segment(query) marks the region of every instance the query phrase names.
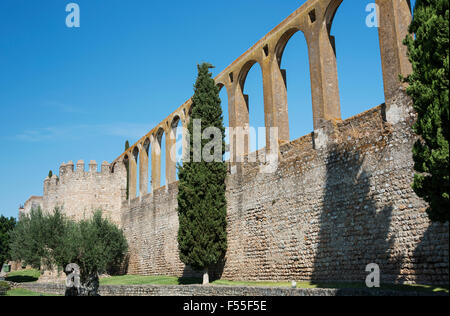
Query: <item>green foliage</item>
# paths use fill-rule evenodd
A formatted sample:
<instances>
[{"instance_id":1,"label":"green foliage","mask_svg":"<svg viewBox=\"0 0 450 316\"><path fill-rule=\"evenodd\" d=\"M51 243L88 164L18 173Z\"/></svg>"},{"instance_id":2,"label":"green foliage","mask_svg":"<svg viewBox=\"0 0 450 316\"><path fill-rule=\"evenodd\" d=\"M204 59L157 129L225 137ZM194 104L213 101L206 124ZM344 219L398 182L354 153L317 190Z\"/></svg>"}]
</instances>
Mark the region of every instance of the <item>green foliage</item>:
<instances>
[{"instance_id":1,"label":"green foliage","mask_svg":"<svg viewBox=\"0 0 450 316\"><path fill-rule=\"evenodd\" d=\"M201 284L202 279L198 278L188 278L184 277L164 276L151 276L129 275L122 275L120 276L114 276L102 278L100 280L100 285L142 285L146 284L161 285L178 285Z\"/></svg>"},{"instance_id":2,"label":"green foliage","mask_svg":"<svg viewBox=\"0 0 450 316\"><path fill-rule=\"evenodd\" d=\"M70 240L71 240L72 249L66 258L67 262L78 264L82 272L82 283L83 281L83 275L91 275L108 271L108 269L121 264L124 258L128 248L127 243L122 231L103 217L100 211L97 211L91 219L79 222L78 224L74 225Z\"/></svg>"},{"instance_id":3,"label":"green foliage","mask_svg":"<svg viewBox=\"0 0 450 316\"><path fill-rule=\"evenodd\" d=\"M116 276L101 278L100 285L144 285L148 284L157 285L178 285L201 284L201 278L181 278L170 276L148 276L127 275L123 276ZM374 288L368 290L372 291L385 290L390 290L408 292L436 292L449 293L448 286L436 285L438 286L415 284L382 284L380 289ZM259 281L231 280L220 279L212 282L213 285L224 286L268 287L283 287L292 288L291 282L277 281ZM297 283L297 288L320 288L343 289L368 289L365 282L325 282L315 283L304 281Z\"/></svg>"},{"instance_id":4,"label":"green foliage","mask_svg":"<svg viewBox=\"0 0 450 316\"><path fill-rule=\"evenodd\" d=\"M16 224L16 220L12 217L8 219L2 215L1 217L0 215L0 270L5 262L6 262L10 259L9 234L10 231L13 230Z\"/></svg>"},{"instance_id":5,"label":"green foliage","mask_svg":"<svg viewBox=\"0 0 450 316\"><path fill-rule=\"evenodd\" d=\"M44 293L35 292L28 290L20 288L15 288L7 292L7 296L16 296L20 297L37 296L41 297L44 296L44 297L51 296L61 296L59 295Z\"/></svg>"},{"instance_id":6,"label":"green foliage","mask_svg":"<svg viewBox=\"0 0 450 316\"><path fill-rule=\"evenodd\" d=\"M81 272L81 283L89 276L104 272L110 267L121 263L127 250L127 243L122 231L106 219L102 218L101 212L97 211L91 219L78 222L68 220L62 213L60 209L55 209L52 214L45 214L39 209L31 211L30 215L21 217L15 229L10 233L11 239L11 254L14 260L21 260L35 268L45 267L50 268L57 267L61 269L71 262L79 265Z\"/></svg>"},{"instance_id":7,"label":"green foliage","mask_svg":"<svg viewBox=\"0 0 450 316\"><path fill-rule=\"evenodd\" d=\"M53 174L52 170L50 170L48 174L48 178L52 178Z\"/></svg>"},{"instance_id":8,"label":"green foliage","mask_svg":"<svg viewBox=\"0 0 450 316\"><path fill-rule=\"evenodd\" d=\"M416 173L413 186L414 191L429 204L428 215L431 220L437 222L447 222L449 217L449 96L449 0L417 0L414 12L414 18L409 29L410 34L405 40L414 72L405 80L409 85L407 92L413 99L418 118L413 130L420 136L420 140L414 145L413 151Z\"/></svg>"},{"instance_id":9,"label":"green foliage","mask_svg":"<svg viewBox=\"0 0 450 316\"><path fill-rule=\"evenodd\" d=\"M0 296L6 295L7 292L11 289L8 283L3 281L0 281Z\"/></svg>"},{"instance_id":10,"label":"green foliage","mask_svg":"<svg viewBox=\"0 0 450 316\"><path fill-rule=\"evenodd\" d=\"M49 249L46 244L52 244L54 243L52 239L60 238L60 235L52 233L50 227L54 221L45 216L40 208L36 209L32 209L30 214L21 216L14 230L10 232L11 259L15 261L23 261L25 265L29 265L36 269L41 268L41 258L46 259L49 254ZM60 211L57 209L52 217L56 217L60 216ZM60 231L59 227L56 231Z\"/></svg>"},{"instance_id":11,"label":"green foliage","mask_svg":"<svg viewBox=\"0 0 450 316\"><path fill-rule=\"evenodd\" d=\"M183 262L197 270L202 270L213 264L217 263L224 257L227 248L225 182L227 172L225 162L193 162L194 151L193 140L193 123L194 119L200 119L202 124L201 132L210 127L217 127L222 133L222 157L225 151L224 135L225 135L219 90L209 70L212 66L208 64L203 64L198 67L198 76L195 86L195 92L192 99L193 103L191 118L188 125L190 136L190 159L179 166L179 184L178 203L179 227L178 238L180 257ZM202 149L210 140L202 140Z\"/></svg>"}]
</instances>

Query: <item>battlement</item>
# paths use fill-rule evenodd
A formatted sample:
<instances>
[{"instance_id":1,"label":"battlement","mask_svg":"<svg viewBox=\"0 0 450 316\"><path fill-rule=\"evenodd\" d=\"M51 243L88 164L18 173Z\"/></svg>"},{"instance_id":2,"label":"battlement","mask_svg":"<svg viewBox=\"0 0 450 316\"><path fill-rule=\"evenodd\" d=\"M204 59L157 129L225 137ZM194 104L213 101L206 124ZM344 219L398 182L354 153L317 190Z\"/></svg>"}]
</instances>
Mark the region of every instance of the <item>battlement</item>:
<instances>
[{"instance_id":1,"label":"battlement","mask_svg":"<svg viewBox=\"0 0 450 316\"><path fill-rule=\"evenodd\" d=\"M101 164L101 168L98 172L98 165L95 160L91 160L88 165L88 171L85 170L85 162L82 160L77 161L76 168L72 160L67 163L62 163L59 169L60 178L68 176L75 173L78 174L83 174L87 175L91 174L112 175L111 167L109 163L105 161Z\"/></svg>"},{"instance_id":2,"label":"battlement","mask_svg":"<svg viewBox=\"0 0 450 316\"><path fill-rule=\"evenodd\" d=\"M126 171L125 166L121 165L117 166L113 170L108 162L104 161L101 165L100 172L98 169L98 164L95 160L91 160L88 165L88 169L86 172L86 163L82 160L78 160L76 165L71 161L61 164L59 170L59 176L53 175L51 178L47 177L44 182L43 210L50 211L57 207L61 207L66 215L71 218L78 220L87 217L94 211L101 208L113 221L119 224L120 220L120 208L121 202L126 196Z\"/></svg>"}]
</instances>

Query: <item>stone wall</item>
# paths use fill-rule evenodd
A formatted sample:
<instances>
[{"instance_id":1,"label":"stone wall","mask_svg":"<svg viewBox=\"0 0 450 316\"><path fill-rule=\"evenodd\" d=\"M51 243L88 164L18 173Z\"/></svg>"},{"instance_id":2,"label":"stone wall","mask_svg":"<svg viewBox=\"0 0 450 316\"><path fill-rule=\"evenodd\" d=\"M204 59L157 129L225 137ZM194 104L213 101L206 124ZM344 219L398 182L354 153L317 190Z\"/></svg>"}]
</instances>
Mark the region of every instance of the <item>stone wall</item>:
<instances>
[{"instance_id":1,"label":"stone wall","mask_svg":"<svg viewBox=\"0 0 450 316\"><path fill-rule=\"evenodd\" d=\"M70 218L77 220L85 219L91 215L94 210L102 209L105 215L111 219L116 224L120 225L120 216L121 202L124 198L126 193L126 170L124 166L117 166L113 171L107 162L103 163L99 173L96 161L91 161L89 165L89 170L85 172L85 166L83 161L79 161L75 169L73 163L62 164L60 168L59 177L55 175L51 178L45 179L44 184L43 209L46 211L51 211L56 207L62 207L65 214Z\"/></svg>"},{"instance_id":2,"label":"stone wall","mask_svg":"<svg viewBox=\"0 0 450 316\"><path fill-rule=\"evenodd\" d=\"M178 191L177 184L173 184L168 187L163 187L150 194L145 195L142 199L137 198L129 202L125 201L122 205L122 217L123 229L128 241L129 247L129 272L135 274L145 274L149 273L159 275L182 275L184 266L179 259L178 254L177 238L178 230L178 216L176 211L177 203L177 195Z\"/></svg>"},{"instance_id":3,"label":"stone wall","mask_svg":"<svg viewBox=\"0 0 450 316\"><path fill-rule=\"evenodd\" d=\"M227 179L228 249L225 263L211 269L214 277L233 280L365 281L365 266L370 263L377 263L381 269L382 282L448 283L448 224L430 224L425 211L427 205L415 195L411 187L414 171L411 150L416 137L410 128L414 120L409 99L401 93L386 106L383 105L346 120L330 123L311 134L281 146L278 169L272 173L262 173L264 164L247 161L252 156L264 156L264 150L250 155L245 162L233 167ZM89 216L94 209L102 208L111 219L123 228L129 244L128 274L155 275L198 276L181 262L178 255L177 183L157 189L152 193L129 201L125 200L126 188L126 171L123 164L117 162L112 169L106 162L98 173L96 163L92 161L87 172L81 160L75 169L73 163L62 164L59 176L45 179L42 203L44 210L51 210L56 206L61 206L69 217L79 220Z\"/></svg>"},{"instance_id":4,"label":"stone wall","mask_svg":"<svg viewBox=\"0 0 450 316\"><path fill-rule=\"evenodd\" d=\"M210 286L188 285L179 286L157 285L104 285L99 288L99 296L180 296L189 297L189 301L192 297L212 296L217 297L260 297L283 296L448 296L448 294L442 293L433 293L408 291L404 292L387 290L369 289L327 289L313 288L295 289L276 287L255 287L233 286ZM61 284L41 283L23 283L21 284L14 284L13 287L27 289L34 292L60 295L64 295L65 291L65 285Z\"/></svg>"},{"instance_id":5,"label":"stone wall","mask_svg":"<svg viewBox=\"0 0 450 316\"><path fill-rule=\"evenodd\" d=\"M41 196L31 196L25 203L23 207L19 209L19 216L22 215L26 215L30 213L32 209L35 209L41 207L42 209L43 205L43 197Z\"/></svg>"},{"instance_id":6,"label":"stone wall","mask_svg":"<svg viewBox=\"0 0 450 316\"><path fill-rule=\"evenodd\" d=\"M279 167L275 173L261 173L259 163L242 163L234 174L229 174L227 181L228 219L228 250L224 267L215 271L219 277L232 280L263 280L364 281L367 275L365 269L367 264L376 263L380 266L382 282L448 283L448 224L430 224L425 210L427 206L411 189L413 174L412 146L416 139L410 128L414 119L408 99L401 94L398 99L391 101L388 109L383 105L341 122L331 124L316 132L282 146ZM122 205L122 224L130 246L129 274L188 276L192 272L179 261L176 244L178 225L176 207L176 183L167 188L163 188L149 195Z\"/></svg>"}]
</instances>

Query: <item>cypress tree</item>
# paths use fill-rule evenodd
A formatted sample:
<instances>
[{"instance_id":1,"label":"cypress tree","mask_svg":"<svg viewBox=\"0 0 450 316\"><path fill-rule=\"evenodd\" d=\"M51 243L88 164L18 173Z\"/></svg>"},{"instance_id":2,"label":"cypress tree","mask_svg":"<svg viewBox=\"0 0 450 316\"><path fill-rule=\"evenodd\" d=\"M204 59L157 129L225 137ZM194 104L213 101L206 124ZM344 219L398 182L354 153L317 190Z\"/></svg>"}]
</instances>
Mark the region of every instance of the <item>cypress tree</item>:
<instances>
[{"instance_id":1,"label":"cypress tree","mask_svg":"<svg viewBox=\"0 0 450 316\"><path fill-rule=\"evenodd\" d=\"M190 147L189 156L179 168L179 182L178 205L179 226L178 239L180 258L182 262L198 271L203 271L203 284L209 283L208 267L212 265L218 263L224 258L227 247L225 182L227 171L225 161L206 162L202 158L200 162L194 162L194 141L193 126L194 120L201 120L201 134L207 128L212 127L216 128L221 132L222 144L220 156L222 158L225 151L224 137L225 133L219 90L209 70L213 66L205 63L198 66L198 77L194 87L195 92L192 101L192 114L187 128L190 135ZM208 138L201 141L201 151L212 140Z\"/></svg>"},{"instance_id":2,"label":"cypress tree","mask_svg":"<svg viewBox=\"0 0 450 316\"><path fill-rule=\"evenodd\" d=\"M414 11L414 17L409 29L409 34L405 40L408 49L408 53L414 72L404 80L409 84L407 91L414 101L414 108L417 113L417 120L413 128L420 138L414 145L413 154L415 164L414 168L416 172L413 185L414 191L430 205L427 212L431 221L436 222L447 222L449 217L449 81L449 0L417 0Z\"/></svg>"},{"instance_id":3,"label":"cypress tree","mask_svg":"<svg viewBox=\"0 0 450 316\"><path fill-rule=\"evenodd\" d=\"M53 174L51 169L48 174L48 178L52 178Z\"/></svg>"}]
</instances>

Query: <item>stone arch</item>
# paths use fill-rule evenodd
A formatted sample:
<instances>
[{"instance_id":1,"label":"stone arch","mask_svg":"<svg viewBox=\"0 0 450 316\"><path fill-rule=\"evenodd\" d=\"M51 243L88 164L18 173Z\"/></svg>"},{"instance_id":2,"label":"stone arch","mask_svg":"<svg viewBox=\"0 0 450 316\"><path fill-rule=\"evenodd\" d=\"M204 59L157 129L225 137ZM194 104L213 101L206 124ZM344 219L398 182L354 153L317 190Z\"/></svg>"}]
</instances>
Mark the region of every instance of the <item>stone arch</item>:
<instances>
[{"instance_id":1,"label":"stone arch","mask_svg":"<svg viewBox=\"0 0 450 316\"><path fill-rule=\"evenodd\" d=\"M180 123L182 115L177 113L175 113L172 118L171 120L170 127L171 129L176 128L179 123Z\"/></svg>"},{"instance_id":2,"label":"stone arch","mask_svg":"<svg viewBox=\"0 0 450 316\"><path fill-rule=\"evenodd\" d=\"M177 179L177 165L178 163L182 164L182 158L184 154L185 156L186 140L187 136L184 130L185 127L183 121L182 114L178 113L175 113L172 118L167 135L167 141L166 139L167 146L166 173L166 177L169 184L175 182Z\"/></svg>"},{"instance_id":3,"label":"stone arch","mask_svg":"<svg viewBox=\"0 0 450 316\"><path fill-rule=\"evenodd\" d=\"M282 58L286 47L291 38L299 31L303 33L303 31L298 27L293 27L284 32L283 34L278 40L274 50L274 56L272 57L276 58L276 60L279 66L281 66L282 62Z\"/></svg>"},{"instance_id":4,"label":"stone arch","mask_svg":"<svg viewBox=\"0 0 450 316\"><path fill-rule=\"evenodd\" d=\"M186 106L185 113L186 111L185 116L185 120L188 121L189 121L192 116L193 107L193 103L192 101Z\"/></svg>"},{"instance_id":5,"label":"stone arch","mask_svg":"<svg viewBox=\"0 0 450 316\"><path fill-rule=\"evenodd\" d=\"M343 1L344 0L331 0L324 12L322 27L323 28L325 28L326 32L321 32L320 35L322 37L328 36L328 39L325 38L324 40L329 40L332 46L335 57L336 55L335 37L331 35L331 31L335 17Z\"/></svg>"},{"instance_id":6,"label":"stone arch","mask_svg":"<svg viewBox=\"0 0 450 316\"><path fill-rule=\"evenodd\" d=\"M150 152L151 142L149 137L146 137L144 141L142 142L140 146L139 163L139 182L140 196L142 196L148 193L149 173L149 162Z\"/></svg>"},{"instance_id":7,"label":"stone arch","mask_svg":"<svg viewBox=\"0 0 450 316\"><path fill-rule=\"evenodd\" d=\"M257 60L251 59L253 60L250 60L243 65L239 73L237 82L243 93L245 86L245 84L246 80L249 73L255 64L258 64L262 70L261 62L260 64Z\"/></svg>"},{"instance_id":8,"label":"stone arch","mask_svg":"<svg viewBox=\"0 0 450 316\"><path fill-rule=\"evenodd\" d=\"M251 59L244 64L241 69L237 78L236 87L236 97L240 98L240 102L237 104L236 112L237 122L239 122L236 126L244 128L242 135L241 133L240 139L236 139L236 146L242 148L236 152L249 153L253 150L257 150L265 146L265 131L266 124L265 111L264 89L263 78L264 76L262 64L255 59ZM257 100L261 98L260 103L255 106L256 102L252 102L249 98L249 95L245 94L246 90L246 85L249 74L253 69L253 72L256 64L259 69L257 79L260 82L252 88L256 89L258 93L252 94ZM261 135L257 132L263 132L264 135Z\"/></svg>"},{"instance_id":9,"label":"stone arch","mask_svg":"<svg viewBox=\"0 0 450 316\"><path fill-rule=\"evenodd\" d=\"M358 14L353 12L352 4L347 1L339 0L331 0L324 11L322 28L326 31L321 31L321 43L329 40L332 45L333 51L336 58L336 72L339 79L338 85L340 104L346 105L342 107L342 115L344 119L350 117L370 108L371 107L385 102L383 86L383 76L380 49L380 40L379 33L376 28L370 28L365 26L363 21L357 21ZM344 21L343 11L348 16ZM359 80L361 76L365 77L365 80ZM352 43L359 43L356 45L349 45ZM353 13L353 18L349 15ZM360 8L363 10L365 5ZM390 55L389 59L393 59Z\"/></svg>"},{"instance_id":10,"label":"stone arch","mask_svg":"<svg viewBox=\"0 0 450 316\"><path fill-rule=\"evenodd\" d=\"M323 21L325 22L324 26L326 26L328 34L330 35L331 30L334 19L338 9L342 3L344 1L342 0L331 0L329 4L324 13Z\"/></svg>"},{"instance_id":11,"label":"stone arch","mask_svg":"<svg viewBox=\"0 0 450 316\"><path fill-rule=\"evenodd\" d=\"M220 82L219 82L215 85L217 85L219 91L219 95L224 94L222 93L226 94L227 99L225 100L221 97L220 96L222 110L223 112L224 119L228 120L229 113L228 112L228 98L230 94L229 87L229 85L225 85L224 83ZM229 126L229 123L227 123L226 126Z\"/></svg>"},{"instance_id":12,"label":"stone arch","mask_svg":"<svg viewBox=\"0 0 450 316\"><path fill-rule=\"evenodd\" d=\"M230 112L229 100L230 92L230 86L224 84L218 81L217 86L219 89L219 95L221 102L221 104L223 119L224 124L226 133L225 137L225 141L228 145L230 142L229 128L230 126L230 116L232 115ZM223 159L228 160L230 157L229 152L226 152Z\"/></svg>"},{"instance_id":13,"label":"stone arch","mask_svg":"<svg viewBox=\"0 0 450 316\"><path fill-rule=\"evenodd\" d=\"M136 146L130 148L129 153L124 157L124 161L127 166L128 170L128 199L131 200L136 198L137 196L137 183L138 179L137 174L139 152L139 148Z\"/></svg>"},{"instance_id":14,"label":"stone arch","mask_svg":"<svg viewBox=\"0 0 450 316\"><path fill-rule=\"evenodd\" d=\"M157 189L161 187L161 181L162 171L164 171L164 180L165 178L165 172L164 168L166 162L162 163L162 157L164 156L162 150L165 146L163 143L163 139L166 132L164 128L164 124L161 124L157 129L152 136L151 148L152 150L151 166L152 174L152 188L153 190Z\"/></svg>"},{"instance_id":15,"label":"stone arch","mask_svg":"<svg viewBox=\"0 0 450 316\"><path fill-rule=\"evenodd\" d=\"M126 172L125 177L126 175L126 199L129 200L129 155L127 154L125 154L121 162L123 163L123 166Z\"/></svg>"},{"instance_id":16,"label":"stone arch","mask_svg":"<svg viewBox=\"0 0 450 316\"><path fill-rule=\"evenodd\" d=\"M137 160L137 159L139 155L140 150L139 150L138 146L134 146L136 147L133 147L132 151L132 155L133 159Z\"/></svg>"},{"instance_id":17,"label":"stone arch","mask_svg":"<svg viewBox=\"0 0 450 316\"><path fill-rule=\"evenodd\" d=\"M310 133L313 131L313 116L311 68L309 62L308 44L305 33L302 26L295 25L286 29L278 39L274 48L271 63L272 86L276 107L274 115L279 119L276 125L279 129L279 139L282 141L290 141ZM294 50L296 57L291 57Z\"/></svg>"},{"instance_id":18,"label":"stone arch","mask_svg":"<svg viewBox=\"0 0 450 316\"><path fill-rule=\"evenodd\" d=\"M156 132L154 134L154 139L157 145L159 144L161 146L162 137L164 136L165 132L164 128L161 125ZM161 150L161 148L158 149Z\"/></svg>"},{"instance_id":19,"label":"stone arch","mask_svg":"<svg viewBox=\"0 0 450 316\"><path fill-rule=\"evenodd\" d=\"M151 138L147 137L142 144L142 149L146 151L148 152L146 153L149 153L150 145L150 139Z\"/></svg>"}]
</instances>

